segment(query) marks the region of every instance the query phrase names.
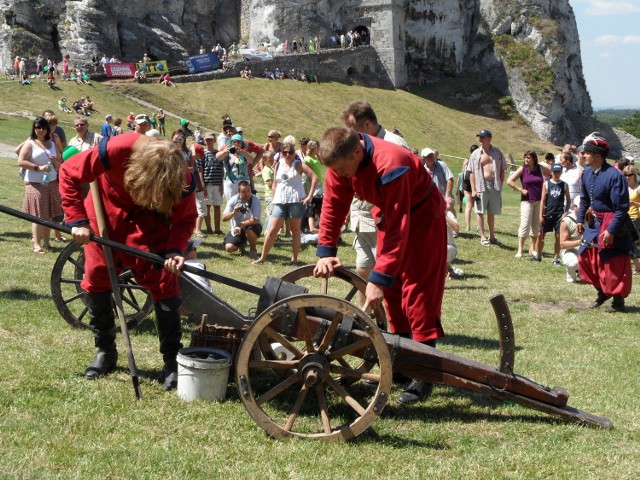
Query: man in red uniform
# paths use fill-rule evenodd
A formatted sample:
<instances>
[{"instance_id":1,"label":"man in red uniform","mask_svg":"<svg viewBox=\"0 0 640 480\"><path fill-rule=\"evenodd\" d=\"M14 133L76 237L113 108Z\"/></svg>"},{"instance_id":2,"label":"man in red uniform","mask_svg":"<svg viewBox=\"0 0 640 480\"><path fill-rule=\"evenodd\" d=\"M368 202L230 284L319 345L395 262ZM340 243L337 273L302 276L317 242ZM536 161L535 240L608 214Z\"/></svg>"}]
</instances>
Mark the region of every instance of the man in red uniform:
<instances>
[{"instance_id":1,"label":"man in red uniform","mask_svg":"<svg viewBox=\"0 0 640 480\"><path fill-rule=\"evenodd\" d=\"M393 144L346 127L335 127L326 131L320 143L319 159L328 167L325 179L326 190L321 217L317 254L320 258L313 273L317 276L328 276L343 263L337 257L337 245L341 228L348 213L353 195L374 204L373 215L378 225L378 243L376 265L369 275L366 291L366 303L374 307L384 299L390 326L393 332L434 347L437 339L444 335L441 323L441 309L446 271L446 231L444 199L417 157L408 150ZM412 403L424 399L431 391L432 385L415 379L398 399L402 403Z\"/></svg>"},{"instance_id":2,"label":"man in red uniform","mask_svg":"<svg viewBox=\"0 0 640 480\"><path fill-rule=\"evenodd\" d=\"M166 258L165 269L158 269L149 262L114 249L113 253L116 270L130 268L137 283L150 291L154 302L161 352L164 360L163 375L165 389L170 390L177 386L177 352L181 348L180 305L179 289L176 275L184 264L183 252L193 231L196 218L196 210L194 197L195 179L188 171L182 152L171 143L136 133L130 133L102 140L98 146L77 155L64 162L60 171L60 188L67 224L72 228L73 239L84 245L85 273L81 285L84 292L97 349L96 356L85 372L86 379L94 379L114 369L117 362L114 316L111 300L111 285L102 248L97 244L89 241L91 233L99 231L91 194L83 200L82 183L97 182L101 195L109 239L143 250L159 254Z\"/></svg>"}]
</instances>

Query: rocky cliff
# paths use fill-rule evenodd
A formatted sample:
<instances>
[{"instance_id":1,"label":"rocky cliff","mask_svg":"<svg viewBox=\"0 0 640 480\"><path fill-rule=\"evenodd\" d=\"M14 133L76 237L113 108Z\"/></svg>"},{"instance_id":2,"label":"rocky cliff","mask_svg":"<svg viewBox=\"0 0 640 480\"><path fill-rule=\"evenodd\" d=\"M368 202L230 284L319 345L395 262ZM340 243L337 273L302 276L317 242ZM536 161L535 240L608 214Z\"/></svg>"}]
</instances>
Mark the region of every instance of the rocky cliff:
<instances>
[{"instance_id":1,"label":"rocky cliff","mask_svg":"<svg viewBox=\"0 0 640 480\"><path fill-rule=\"evenodd\" d=\"M5 68L16 53L33 58L40 52L58 59L68 52L76 62L85 62L96 52L129 61L139 60L145 51L157 58L164 58L174 63L197 51L201 44L208 48L218 42L227 45L234 41L247 41L252 47L264 42L276 48L288 40L319 37L325 47L340 33L356 29L365 34L380 56L380 64L396 87L469 72L496 86L541 137L559 144L578 139L582 135L572 117L592 115L591 102L583 78L576 22L568 0L316 0L74 0L0 0L3 15L0 19L0 67Z\"/></svg>"},{"instance_id":2,"label":"rocky cliff","mask_svg":"<svg viewBox=\"0 0 640 480\"><path fill-rule=\"evenodd\" d=\"M93 54L103 54L127 61L139 61L145 52L158 59L178 60L198 52L200 44L209 49L217 42L228 44L237 39L240 19L240 3L233 1L211 0L0 0L0 9L4 12L0 20L0 64L4 69L13 55L22 55L34 59L38 52L59 62L64 54L70 54L73 63L87 63Z\"/></svg>"}]
</instances>

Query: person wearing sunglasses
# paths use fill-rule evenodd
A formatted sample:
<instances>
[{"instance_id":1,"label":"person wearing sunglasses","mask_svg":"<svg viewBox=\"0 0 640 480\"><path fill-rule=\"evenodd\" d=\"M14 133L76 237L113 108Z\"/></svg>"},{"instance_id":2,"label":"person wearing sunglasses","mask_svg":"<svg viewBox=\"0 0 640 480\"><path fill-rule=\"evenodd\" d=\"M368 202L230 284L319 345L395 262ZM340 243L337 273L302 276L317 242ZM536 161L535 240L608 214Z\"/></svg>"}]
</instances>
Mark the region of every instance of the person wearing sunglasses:
<instances>
[{"instance_id":1,"label":"person wearing sunglasses","mask_svg":"<svg viewBox=\"0 0 640 480\"><path fill-rule=\"evenodd\" d=\"M314 171L298 157L295 152L296 139L289 135L283 140L283 147L274 169L275 174L272 186L272 211L268 230L265 238L262 252L259 258L253 262L254 265L264 263L286 219L289 219L289 226L292 236L292 254L289 265L297 265L301 242L301 225L302 219L305 215L305 207L311 200L316 189L318 178ZM305 194L302 174L307 176L311 183L309 194Z\"/></svg>"},{"instance_id":2,"label":"person wearing sunglasses","mask_svg":"<svg viewBox=\"0 0 640 480\"><path fill-rule=\"evenodd\" d=\"M89 121L87 117L79 116L74 121L74 128L77 134L69 140L69 146L73 146L80 152L86 151L99 143L102 138L103 138L101 134L89 130Z\"/></svg>"},{"instance_id":3,"label":"person wearing sunglasses","mask_svg":"<svg viewBox=\"0 0 640 480\"><path fill-rule=\"evenodd\" d=\"M277 130L274 129L269 131L267 135L268 140L263 147L265 151L270 151L276 153L281 152L283 144L279 140L281 137L281 133Z\"/></svg>"},{"instance_id":4,"label":"person wearing sunglasses","mask_svg":"<svg viewBox=\"0 0 640 480\"><path fill-rule=\"evenodd\" d=\"M62 217L61 197L58 189L57 172L60 167L61 158L51 134L49 123L42 117L37 117L32 124L32 129L29 139L21 146L18 159L18 165L25 170L24 180L25 184L25 193L22 211L50 221L55 217ZM32 229L33 253L42 254L50 250L49 228L33 222Z\"/></svg>"},{"instance_id":5,"label":"person wearing sunglasses","mask_svg":"<svg viewBox=\"0 0 640 480\"><path fill-rule=\"evenodd\" d=\"M594 132L583 140L583 149L587 167L582 176L580 203L577 219L577 229L583 236L579 254L579 272L581 280L594 286L597 292L597 297L590 308L597 308L613 297L612 304L604 311L608 313L625 312L625 299L631 291L632 284L631 265L629 257L632 246L632 235L627 226L633 227L628 215L629 203L629 193L627 183L617 169L606 161L610 151L609 142L598 132Z\"/></svg>"}]
</instances>

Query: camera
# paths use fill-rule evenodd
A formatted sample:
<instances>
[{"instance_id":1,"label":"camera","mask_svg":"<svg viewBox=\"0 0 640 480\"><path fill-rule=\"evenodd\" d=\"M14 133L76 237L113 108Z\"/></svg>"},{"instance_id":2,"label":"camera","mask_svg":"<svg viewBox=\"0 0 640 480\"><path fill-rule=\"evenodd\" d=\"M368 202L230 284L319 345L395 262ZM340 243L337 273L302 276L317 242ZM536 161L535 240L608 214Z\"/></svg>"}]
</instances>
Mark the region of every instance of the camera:
<instances>
[{"instance_id":1,"label":"camera","mask_svg":"<svg viewBox=\"0 0 640 480\"><path fill-rule=\"evenodd\" d=\"M231 146L229 149L229 153L231 154L235 154L238 150L239 149L235 146Z\"/></svg>"},{"instance_id":2,"label":"camera","mask_svg":"<svg viewBox=\"0 0 640 480\"><path fill-rule=\"evenodd\" d=\"M237 209L240 213L245 214L246 214L249 209L249 205L248 204L243 202L243 203L240 204L236 206Z\"/></svg>"}]
</instances>

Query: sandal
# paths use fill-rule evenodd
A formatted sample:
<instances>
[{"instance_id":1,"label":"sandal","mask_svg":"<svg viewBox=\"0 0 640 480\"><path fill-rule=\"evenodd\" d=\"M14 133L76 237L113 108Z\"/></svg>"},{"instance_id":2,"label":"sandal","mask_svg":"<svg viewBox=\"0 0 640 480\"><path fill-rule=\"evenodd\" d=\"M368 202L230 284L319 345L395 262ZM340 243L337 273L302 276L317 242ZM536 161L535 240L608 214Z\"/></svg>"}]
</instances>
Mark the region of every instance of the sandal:
<instances>
[{"instance_id":1,"label":"sandal","mask_svg":"<svg viewBox=\"0 0 640 480\"><path fill-rule=\"evenodd\" d=\"M62 237L60 238L54 238L54 240L52 241L59 243L66 243L68 240L66 238Z\"/></svg>"},{"instance_id":2,"label":"sandal","mask_svg":"<svg viewBox=\"0 0 640 480\"><path fill-rule=\"evenodd\" d=\"M259 265L264 264L264 260L261 260L259 259L254 261L250 264L253 265Z\"/></svg>"},{"instance_id":3,"label":"sandal","mask_svg":"<svg viewBox=\"0 0 640 480\"><path fill-rule=\"evenodd\" d=\"M32 251L36 254L42 255L46 253L44 249L40 247L33 247Z\"/></svg>"},{"instance_id":4,"label":"sandal","mask_svg":"<svg viewBox=\"0 0 640 480\"><path fill-rule=\"evenodd\" d=\"M486 246L490 246L491 244L489 240L487 239L484 239L480 240L481 245Z\"/></svg>"}]
</instances>

